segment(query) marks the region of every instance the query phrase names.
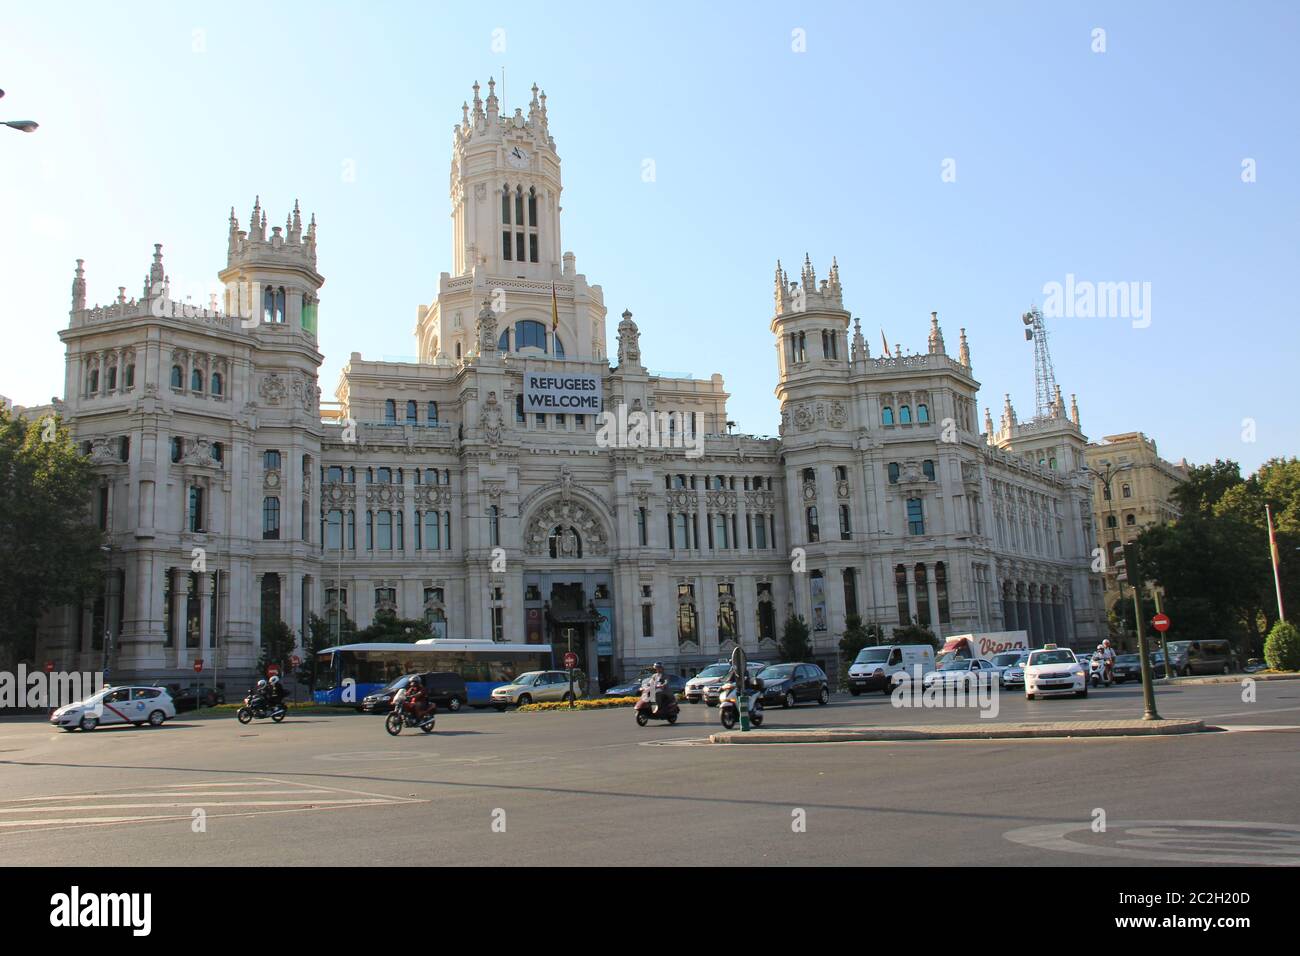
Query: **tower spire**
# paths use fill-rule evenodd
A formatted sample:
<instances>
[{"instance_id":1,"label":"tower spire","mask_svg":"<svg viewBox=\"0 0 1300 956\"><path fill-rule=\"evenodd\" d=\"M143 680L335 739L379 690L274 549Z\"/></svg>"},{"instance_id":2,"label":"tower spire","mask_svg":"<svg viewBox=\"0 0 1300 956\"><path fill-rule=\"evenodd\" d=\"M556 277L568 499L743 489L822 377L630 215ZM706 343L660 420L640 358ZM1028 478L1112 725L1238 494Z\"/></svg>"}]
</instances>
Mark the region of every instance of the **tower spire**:
<instances>
[{"instance_id":1,"label":"tower spire","mask_svg":"<svg viewBox=\"0 0 1300 956\"><path fill-rule=\"evenodd\" d=\"M86 284L84 276L84 259L77 259L74 279L72 285L72 311L84 310L86 306Z\"/></svg>"},{"instance_id":2,"label":"tower spire","mask_svg":"<svg viewBox=\"0 0 1300 956\"><path fill-rule=\"evenodd\" d=\"M162 244L158 243L154 245L153 261L151 266L149 275L151 286L156 286L165 281L165 273L162 260Z\"/></svg>"},{"instance_id":3,"label":"tower spire","mask_svg":"<svg viewBox=\"0 0 1300 956\"><path fill-rule=\"evenodd\" d=\"M959 364L968 369L971 367L971 358L965 329L963 326L960 330L959 357Z\"/></svg>"},{"instance_id":4,"label":"tower spire","mask_svg":"<svg viewBox=\"0 0 1300 956\"><path fill-rule=\"evenodd\" d=\"M942 355L946 354L946 349L942 332L939 326L936 312L931 313L930 329L928 339L928 350L931 355Z\"/></svg>"},{"instance_id":5,"label":"tower spire","mask_svg":"<svg viewBox=\"0 0 1300 956\"><path fill-rule=\"evenodd\" d=\"M1071 398L1070 418L1072 422L1077 428L1081 426L1076 394L1072 393Z\"/></svg>"}]
</instances>

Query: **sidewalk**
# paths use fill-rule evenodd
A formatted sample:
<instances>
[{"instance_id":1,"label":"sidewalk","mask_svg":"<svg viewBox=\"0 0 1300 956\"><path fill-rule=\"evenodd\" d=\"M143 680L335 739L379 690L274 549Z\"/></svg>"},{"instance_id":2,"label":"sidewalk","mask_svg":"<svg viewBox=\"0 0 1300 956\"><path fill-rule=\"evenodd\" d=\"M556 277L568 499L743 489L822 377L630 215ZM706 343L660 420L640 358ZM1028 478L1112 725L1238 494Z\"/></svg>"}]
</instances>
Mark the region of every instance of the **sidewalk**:
<instances>
[{"instance_id":1,"label":"sidewalk","mask_svg":"<svg viewBox=\"0 0 1300 956\"><path fill-rule=\"evenodd\" d=\"M810 743L829 743L863 741L1002 739L1148 736L1204 732L1208 729L1202 720L1166 719L1151 721L1136 719L1129 720L1020 723L956 724L952 725L873 727L775 731L726 732L711 735L708 742L716 744Z\"/></svg>"}]
</instances>

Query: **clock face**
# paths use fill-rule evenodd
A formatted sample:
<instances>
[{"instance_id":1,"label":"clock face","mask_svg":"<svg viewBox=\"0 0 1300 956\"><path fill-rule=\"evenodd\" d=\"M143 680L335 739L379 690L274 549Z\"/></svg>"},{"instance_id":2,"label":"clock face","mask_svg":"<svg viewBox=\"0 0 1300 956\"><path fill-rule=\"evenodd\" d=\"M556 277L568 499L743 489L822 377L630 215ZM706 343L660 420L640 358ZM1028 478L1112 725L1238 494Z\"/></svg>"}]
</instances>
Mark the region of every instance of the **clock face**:
<instances>
[{"instance_id":1,"label":"clock face","mask_svg":"<svg viewBox=\"0 0 1300 956\"><path fill-rule=\"evenodd\" d=\"M530 159L527 151L519 146L512 146L507 153L507 160L512 167L519 169L524 169L528 168Z\"/></svg>"}]
</instances>

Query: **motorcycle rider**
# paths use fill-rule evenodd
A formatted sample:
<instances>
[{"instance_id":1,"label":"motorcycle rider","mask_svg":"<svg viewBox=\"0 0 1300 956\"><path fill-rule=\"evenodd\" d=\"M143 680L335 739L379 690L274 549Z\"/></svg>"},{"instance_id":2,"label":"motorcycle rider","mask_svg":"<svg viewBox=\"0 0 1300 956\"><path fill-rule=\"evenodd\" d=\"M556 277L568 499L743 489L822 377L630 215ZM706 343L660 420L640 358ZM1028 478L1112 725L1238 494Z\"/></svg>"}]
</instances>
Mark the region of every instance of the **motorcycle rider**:
<instances>
[{"instance_id":1,"label":"motorcycle rider","mask_svg":"<svg viewBox=\"0 0 1300 956\"><path fill-rule=\"evenodd\" d=\"M266 697L269 709L273 711L284 707L285 690L278 675L275 675L267 682Z\"/></svg>"},{"instance_id":2,"label":"motorcycle rider","mask_svg":"<svg viewBox=\"0 0 1300 956\"><path fill-rule=\"evenodd\" d=\"M256 684L249 692L247 696L249 706L256 708L257 706L265 704L268 699L268 681L265 679L259 679Z\"/></svg>"},{"instance_id":3,"label":"motorcycle rider","mask_svg":"<svg viewBox=\"0 0 1300 956\"><path fill-rule=\"evenodd\" d=\"M412 676L406 687L402 702L403 706L415 716L417 720L423 720L427 715L432 705L423 686L422 678L417 674Z\"/></svg>"},{"instance_id":4,"label":"motorcycle rider","mask_svg":"<svg viewBox=\"0 0 1300 956\"><path fill-rule=\"evenodd\" d=\"M729 683L735 685L738 701L742 689L748 696L748 710L752 713L756 701L758 700L759 682L756 677L750 675L747 661L743 667L743 674L738 672L737 668L736 657L733 655L727 675L722 682L724 686Z\"/></svg>"}]
</instances>

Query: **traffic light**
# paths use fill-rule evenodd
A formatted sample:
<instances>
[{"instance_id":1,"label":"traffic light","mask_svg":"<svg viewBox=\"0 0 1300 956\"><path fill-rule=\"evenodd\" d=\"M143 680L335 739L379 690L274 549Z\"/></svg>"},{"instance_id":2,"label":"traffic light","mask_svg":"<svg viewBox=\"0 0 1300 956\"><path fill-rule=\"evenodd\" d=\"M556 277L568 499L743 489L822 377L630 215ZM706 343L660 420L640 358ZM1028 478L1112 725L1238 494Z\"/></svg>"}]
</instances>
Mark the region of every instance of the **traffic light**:
<instances>
[{"instance_id":1,"label":"traffic light","mask_svg":"<svg viewBox=\"0 0 1300 956\"><path fill-rule=\"evenodd\" d=\"M1138 550L1135 543L1126 543L1123 548L1123 559L1121 563L1125 574L1124 580L1133 582L1135 587L1145 580L1141 570Z\"/></svg>"}]
</instances>

